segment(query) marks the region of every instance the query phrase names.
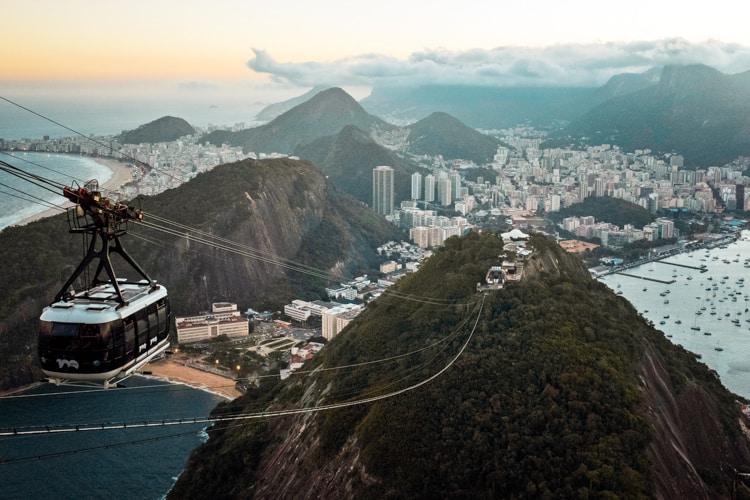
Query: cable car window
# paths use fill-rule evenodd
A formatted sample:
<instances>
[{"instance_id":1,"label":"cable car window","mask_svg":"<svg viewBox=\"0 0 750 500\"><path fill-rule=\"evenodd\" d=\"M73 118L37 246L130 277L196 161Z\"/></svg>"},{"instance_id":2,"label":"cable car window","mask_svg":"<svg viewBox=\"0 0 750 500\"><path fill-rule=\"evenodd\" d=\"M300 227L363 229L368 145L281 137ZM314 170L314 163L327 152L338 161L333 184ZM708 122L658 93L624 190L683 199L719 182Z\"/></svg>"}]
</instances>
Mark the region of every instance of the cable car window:
<instances>
[{"instance_id":1,"label":"cable car window","mask_svg":"<svg viewBox=\"0 0 750 500\"><path fill-rule=\"evenodd\" d=\"M155 304L152 304L147 307L149 327L152 329L148 336L157 335L158 331L158 322L156 306Z\"/></svg>"},{"instance_id":2,"label":"cable car window","mask_svg":"<svg viewBox=\"0 0 750 500\"><path fill-rule=\"evenodd\" d=\"M97 337L99 334L99 324L83 324L80 329L80 333L81 337Z\"/></svg>"},{"instance_id":3,"label":"cable car window","mask_svg":"<svg viewBox=\"0 0 750 500\"><path fill-rule=\"evenodd\" d=\"M123 319L123 325L125 341L126 356L130 356L135 349L136 335L135 328L135 324L132 315L128 317Z\"/></svg>"},{"instance_id":4,"label":"cable car window","mask_svg":"<svg viewBox=\"0 0 750 500\"><path fill-rule=\"evenodd\" d=\"M162 299L157 305L157 309L159 325L159 334L165 336L167 332L169 327L168 323L169 319L169 305L166 300Z\"/></svg>"},{"instance_id":5,"label":"cable car window","mask_svg":"<svg viewBox=\"0 0 750 500\"><path fill-rule=\"evenodd\" d=\"M145 338L148 333L148 319L144 311L138 311L134 314L136 315L137 329L138 335L141 339Z\"/></svg>"},{"instance_id":6,"label":"cable car window","mask_svg":"<svg viewBox=\"0 0 750 500\"><path fill-rule=\"evenodd\" d=\"M52 336L61 337L74 337L78 336L80 328L80 324L58 323L54 323L51 332Z\"/></svg>"}]
</instances>

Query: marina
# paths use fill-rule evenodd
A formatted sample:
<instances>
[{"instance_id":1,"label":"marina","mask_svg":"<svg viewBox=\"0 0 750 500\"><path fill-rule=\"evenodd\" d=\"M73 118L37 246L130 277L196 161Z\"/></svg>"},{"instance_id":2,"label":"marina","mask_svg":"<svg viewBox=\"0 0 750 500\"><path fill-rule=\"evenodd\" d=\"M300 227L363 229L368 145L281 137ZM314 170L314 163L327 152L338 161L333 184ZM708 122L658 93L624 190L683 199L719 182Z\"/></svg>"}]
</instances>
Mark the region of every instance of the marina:
<instances>
[{"instance_id":1,"label":"marina","mask_svg":"<svg viewBox=\"0 0 750 500\"><path fill-rule=\"evenodd\" d=\"M629 268L627 273L617 272L599 279L619 295L627 299L636 309L671 341L694 353L707 366L716 371L725 386L738 395L750 398L750 287L744 287L750 258L750 232L743 232L743 237L732 243L709 249L699 249ZM656 284L645 288L643 279Z\"/></svg>"}]
</instances>

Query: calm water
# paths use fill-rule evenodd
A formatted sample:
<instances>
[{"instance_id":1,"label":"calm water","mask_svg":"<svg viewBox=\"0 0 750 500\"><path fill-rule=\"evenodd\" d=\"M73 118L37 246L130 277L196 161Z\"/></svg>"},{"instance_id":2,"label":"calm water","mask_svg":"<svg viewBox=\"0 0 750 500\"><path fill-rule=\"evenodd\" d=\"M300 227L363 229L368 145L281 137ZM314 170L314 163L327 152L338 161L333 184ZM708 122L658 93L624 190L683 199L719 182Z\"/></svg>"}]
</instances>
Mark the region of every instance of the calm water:
<instances>
[{"instance_id":1,"label":"calm water","mask_svg":"<svg viewBox=\"0 0 750 500\"><path fill-rule=\"evenodd\" d=\"M76 432L25 437L0 438L0 497L5 499L52 498L100 499L106 497L116 499L159 499L165 495L183 469L191 451L204 440L206 423L153 428ZM117 423L205 417L221 399L216 395L179 385L133 377L124 383L128 387L99 391L65 388L46 385L27 393L40 396L0 399L0 427L4 429L24 426Z\"/></svg>"},{"instance_id":2,"label":"calm water","mask_svg":"<svg viewBox=\"0 0 750 500\"><path fill-rule=\"evenodd\" d=\"M75 155L12 152L8 154L0 154L0 159L26 172L53 180L65 185L71 185L74 181L80 185L91 179L97 179L101 185L111 178L112 172L107 168L86 157ZM18 178L4 171L0 171L0 230L50 208L49 204L60 205L68 201L59 193L50 191L24 180Z\"/></svg>"},{"instance_id":3,"label":"calm water","mask_svg":"<svg viewBox=\"0 0 750 500\"><path fill-rule=\"evenodd\" d=\"M708 271L702 273L698 270L655 262L629 269L629 274L665 281L675 281L669 285L620 275L610 275L601 279L604 283L630 301L635 307L673 342L702 355L701 361L717 372L724 385L734 393L750 398L750 240L743 239L724 248L696 251L667 258L665 262L697 267L705 265ZM750 238L750 233L743 231L743 238Z\"/></svg>"}]
</instances>

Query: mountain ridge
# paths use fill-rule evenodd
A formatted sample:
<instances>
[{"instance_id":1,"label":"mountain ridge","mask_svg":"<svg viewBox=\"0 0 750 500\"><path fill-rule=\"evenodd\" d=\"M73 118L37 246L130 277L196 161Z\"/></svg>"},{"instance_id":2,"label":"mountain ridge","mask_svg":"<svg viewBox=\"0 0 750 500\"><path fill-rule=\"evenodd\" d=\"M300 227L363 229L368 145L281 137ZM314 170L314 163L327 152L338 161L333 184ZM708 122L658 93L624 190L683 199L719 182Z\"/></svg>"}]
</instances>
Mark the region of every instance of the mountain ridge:
<instances>
[{"instance_id":1,"label":"mountain ridge","mask_svg":"<svg viewBox=\"0 0 750 500\"><path fill-rule=\"evenodd\" d=\"M310 99L281 114L268 123L260 126L236 132L216 131L206 135L205 140L218 146L225 142L231 145L242 147L245 152L281 153L292 154L297 147L307 144L318 138L338 133L346 125L355 125L359 128L368 131L377 128L389 129L393 127L380 119L368 114L351 96L341 89L334 87L318 93Z\"/></svg>"}]
</instances>

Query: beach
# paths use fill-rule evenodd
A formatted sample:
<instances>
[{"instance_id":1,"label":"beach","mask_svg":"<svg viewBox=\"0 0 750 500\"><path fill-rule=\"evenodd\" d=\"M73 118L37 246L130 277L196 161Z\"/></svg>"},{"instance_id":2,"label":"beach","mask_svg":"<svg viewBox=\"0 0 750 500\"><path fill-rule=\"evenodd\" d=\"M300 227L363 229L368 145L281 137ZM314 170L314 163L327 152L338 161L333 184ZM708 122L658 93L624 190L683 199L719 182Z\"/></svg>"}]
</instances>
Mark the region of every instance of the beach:
<instances>
[{"instance_id":1,"label":"beach","mask_svg":"<svg viewBox=\"0 0 750 500\"><path fill-rule=\"evenodd\" d=\"M132 179L132 167L126 163L122 163L112 158L100 157L91 157L90 159L100 165L109 169L112 173L109 179L100 185L100 189L111 192L119 189L127 182ZM59 207L47 209L24 219L13 225L22 226L34 221L59 214L66 208L72 206L72 203L68 202Z\"/></svg>"},{"instance_id":2,"label":"beach","mask_svg":"<svg viewBox=\"0 0 750 500\"><path fill-rule=\"evenodd\" d=\"M235 399L243 394L235 387L236 381L219 375L185 365L185 359L178 356L173 356L169 358L163 358L144 366L141 372L149 372L151 376L171 382L185 384L197 389L208 391L230 400Z\"/></svg>"}]
</instances>

